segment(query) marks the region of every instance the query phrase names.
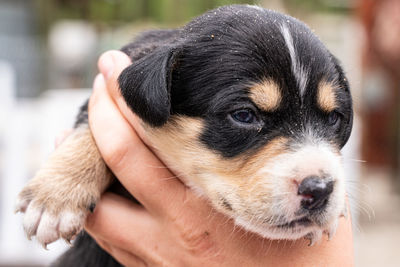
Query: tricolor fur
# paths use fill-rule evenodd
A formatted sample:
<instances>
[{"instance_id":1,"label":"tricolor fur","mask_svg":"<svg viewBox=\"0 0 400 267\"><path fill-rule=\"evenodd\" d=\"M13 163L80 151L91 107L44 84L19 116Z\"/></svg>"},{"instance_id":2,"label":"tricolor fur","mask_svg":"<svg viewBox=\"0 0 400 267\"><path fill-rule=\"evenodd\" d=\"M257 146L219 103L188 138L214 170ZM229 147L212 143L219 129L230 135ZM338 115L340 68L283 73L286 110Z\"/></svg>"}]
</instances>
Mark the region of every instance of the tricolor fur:
<instances>
[{"instance_id":1,"label":"tricolor fur","mask_svg":"<svg viewBox=\"0 0 400 267\"><path fill-rule=\"evenodd\" d=\"M150 144L161 159L188 185L211 201L216 209L234 219L237 224L248 230L273 239L295 239L306 237L316 241L324 232L332 235L336 228L338 218L345 208L344 176L340 151L349 138L352 126L352 105L349 87L343 72L337 61L305 24L291 17L258 7L236 5L223 7L207 12L180 29L147 32L122 49L133 59L132 65L125 69L119 78L121 92L129 107L142 119ZM22 192L29 192L29 198L20 194L19 211L32 210L33 202L37 208L41 187L54 186L56 190L59 186L56 182L41 186L42 177L36 177ZM76 190L71 186L83 179L86 185L94 177L72 174L69 190ZM324 194L320 202L316 203L309 187L320 187ZM33 229L41 226L40 217L27 226L30 235L41 235ZM83 109L77 123L77 131L87 124L87 115ZM53 204L42 200L38 209L46 215L46 209L52 210ZM80 214L85 213L99 194L90 193L96 198L88 198ZM75 201L62 200L68 210L76 210ZM59 237L49 239L37 236L47 244ZM61 222L65 221L60 212L55 215ZM56 157L74 157L73 153ZM102 181L100 188L109 183Z\"/></svg>"}]
</instances>

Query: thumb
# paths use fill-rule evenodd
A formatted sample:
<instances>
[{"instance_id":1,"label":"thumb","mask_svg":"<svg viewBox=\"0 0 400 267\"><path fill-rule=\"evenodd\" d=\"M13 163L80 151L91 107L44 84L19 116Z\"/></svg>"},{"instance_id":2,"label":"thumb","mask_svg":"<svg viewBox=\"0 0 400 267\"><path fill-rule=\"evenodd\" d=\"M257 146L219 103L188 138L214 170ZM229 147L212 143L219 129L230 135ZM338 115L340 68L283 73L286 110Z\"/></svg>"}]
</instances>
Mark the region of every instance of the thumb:
<instances>
[{"instance_id":1,"label":"thumb","mask_svg":"<svg viewBox=\"0 0 400 267\"><path fill-rule=\"evenodd\" d=\"M117 80L119 75L125 68L131 64L130 58L124 53L120 51L116 50L112 50L106 52L101 55L98 61L98 67L100 71L103 75L105 79L107 86L109 89L109 93L114 96L119 93Z\"/></svg>"},{"instance_id":2,"label":"thumb","mask_svg":"<svg viewBox=\"0 0 400 267\"><path fill-rule=\"evenodd\" d=\"M118 82L118 78L121 72L127 67L132 64L130 58L124 53L120 51L116 50L112 50L106 52L101 55L98 61L98 67L105 79L107 91L111 97L117 105L119 109L124 116L129 122L140 136L142 140L146 142L146 140L143 129L141 126L139 118L135 115L127 105L120 92Z\"/></svg>"}]
</instances>

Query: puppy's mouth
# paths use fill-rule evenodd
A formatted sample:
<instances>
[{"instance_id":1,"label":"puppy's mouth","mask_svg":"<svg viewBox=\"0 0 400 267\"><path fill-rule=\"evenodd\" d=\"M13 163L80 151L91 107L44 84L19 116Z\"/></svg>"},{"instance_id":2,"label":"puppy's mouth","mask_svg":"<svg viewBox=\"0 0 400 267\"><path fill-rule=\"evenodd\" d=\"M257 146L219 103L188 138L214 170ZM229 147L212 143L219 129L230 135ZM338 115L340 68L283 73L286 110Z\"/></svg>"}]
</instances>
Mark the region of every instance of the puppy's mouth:
<instances>
[{"instance_id":1,"label":"puppy's mouth","mask_svg":"<svg viewBox=\"0 0 400 267\"><path fill-rule=\"evenodd\" d=\"M308 217L303 217L299 219L298 219L282 224L276 225L275 227L282 229L296 228L299 227L308 227L314 224Z\"/></svg>"}]
</instances>

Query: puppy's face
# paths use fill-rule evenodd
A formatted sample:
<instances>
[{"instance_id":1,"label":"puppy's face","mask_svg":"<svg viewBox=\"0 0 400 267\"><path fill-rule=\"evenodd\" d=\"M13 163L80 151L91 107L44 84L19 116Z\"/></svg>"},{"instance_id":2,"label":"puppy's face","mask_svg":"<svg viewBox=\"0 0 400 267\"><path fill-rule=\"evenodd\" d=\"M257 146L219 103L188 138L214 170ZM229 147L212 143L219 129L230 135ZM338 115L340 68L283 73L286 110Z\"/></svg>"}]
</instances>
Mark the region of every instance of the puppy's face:
<instances>
[{"instance_id":1,"label":"puppy's face","mask_svg":"<svg viewBox=\"0 0 400 267\"><path fill-rule=\"evenodd\" d=\"M348 84L340 67L335 59L305 25L293 18L259 8L244 6L230 6L212 11L196 19L183 28L176 43L161 48L153 54L127 69L121 76L120 81L122 92L131 108L144 120L151 144L156 149L158 154L187 184L208 197L217 209L228 215L245 228L270 238L281 239L296 239L307 235L320 236L323 231L334 232L337 220L345 205L345 192L340 150L349 138L352 124L352 105ZM144 86L148 90L155 90L149 93L139 87ZM151 62L162 66L158 70Z\"/></svg>"}]
</instances>

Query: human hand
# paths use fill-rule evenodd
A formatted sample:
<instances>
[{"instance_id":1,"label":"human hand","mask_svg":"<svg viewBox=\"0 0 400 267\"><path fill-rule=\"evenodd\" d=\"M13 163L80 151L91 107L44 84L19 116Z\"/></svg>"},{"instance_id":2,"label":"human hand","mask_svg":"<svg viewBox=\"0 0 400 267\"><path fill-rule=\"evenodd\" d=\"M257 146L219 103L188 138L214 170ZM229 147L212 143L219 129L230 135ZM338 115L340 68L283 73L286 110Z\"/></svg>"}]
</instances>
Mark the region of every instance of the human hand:
<instances>
[{"instance_id":1,"label":"human hand","mask_svg":"<svg viewBox=\"0 0 400 267\"><path fill-rule=\"evenodd\" d=\"M305 240L287 241L268 240L234 225L232 220L214 210L206 200L181 183L153 153L146 144L146 136L140 124L140 120L130 111L118 90L117 77L122 70L131 63L129 58L121 52L111 51L102 55L99 61L100 74L96 77L93 93L89 105L89 123L98 147L106 163L124 186L143 206L137 205L126 199L111 193L106 193L96 207L94 213L89 216L85 229L98 243L103 248L125 266L265 266L273 265L282 266L353 266L352 236L350 221L341 218L337 233L331 241L324 240L309 248Z\"/></svg>"}]
</instances>

